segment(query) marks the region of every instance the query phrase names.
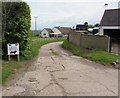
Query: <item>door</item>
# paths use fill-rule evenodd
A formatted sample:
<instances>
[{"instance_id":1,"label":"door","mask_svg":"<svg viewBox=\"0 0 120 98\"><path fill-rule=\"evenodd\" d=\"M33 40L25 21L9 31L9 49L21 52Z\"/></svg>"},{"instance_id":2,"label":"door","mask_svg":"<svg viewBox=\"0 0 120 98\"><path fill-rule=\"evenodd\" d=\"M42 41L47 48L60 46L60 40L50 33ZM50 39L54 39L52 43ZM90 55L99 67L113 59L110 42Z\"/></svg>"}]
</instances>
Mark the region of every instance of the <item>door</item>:
<instances>
[{"instance_id":1,"label":"door","mask_svg":"<svg viewBox=\"0 0 120 98\"><path fill-rule=\"evenodd\" d=\"M120 50L119 46L120 48L120 29L104 29L104 35L108 35L111 39L110 46L110 52L118 55Z\"/></svg>"}]
</instances>

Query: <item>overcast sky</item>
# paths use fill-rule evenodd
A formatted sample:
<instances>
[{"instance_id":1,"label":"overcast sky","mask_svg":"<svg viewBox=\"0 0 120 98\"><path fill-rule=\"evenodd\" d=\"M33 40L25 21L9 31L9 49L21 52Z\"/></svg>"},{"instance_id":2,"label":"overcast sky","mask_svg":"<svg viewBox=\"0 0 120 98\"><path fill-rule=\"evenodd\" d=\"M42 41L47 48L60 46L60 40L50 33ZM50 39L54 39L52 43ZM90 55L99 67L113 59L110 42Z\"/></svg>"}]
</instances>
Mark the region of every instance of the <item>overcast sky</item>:
<instances>
[{"instance_id":1,"label":"overcast sky","mask_svg":"<svg viewBox=\"0 0 120 98\"><path fill-rule=\"evenodd\" d=\"M77 24L83 24L84 22L88 22L89 24L93 24L100 23L100 21L104 12L105 9L109 9L118 8L118 1L120 0L90 0L90 2L87 1L89 0L23 0L27 2L30 7L31 11L31 15L32 19L31 24L32 25L31 29L34 30L35 28L35 21L34 17L36 16L38 17L37 22L37 30L42 30L44 28L54 28L52 27L56 26L72 27L75 26ZM104 5L106 2L108 5L106 8Z\"/></svg>"}]
</instances>

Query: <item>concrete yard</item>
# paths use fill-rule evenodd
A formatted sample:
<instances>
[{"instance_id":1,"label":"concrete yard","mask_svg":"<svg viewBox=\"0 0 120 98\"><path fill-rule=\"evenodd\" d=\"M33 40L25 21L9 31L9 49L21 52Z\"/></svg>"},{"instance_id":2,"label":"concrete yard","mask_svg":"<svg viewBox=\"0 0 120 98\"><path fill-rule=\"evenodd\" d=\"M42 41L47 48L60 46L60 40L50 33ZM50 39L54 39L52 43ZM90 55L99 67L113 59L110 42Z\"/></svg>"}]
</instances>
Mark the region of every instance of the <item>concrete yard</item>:
<instances>
[{"instance_id":1,"label":"concrete yard","mask_svg":"<svg viewBox=\"0 0 120 98\"><path fill-rule=\"evenodd\" d=\"M118 70L111 67L104 66L99 64L77 56L72 55L71 53L61 48L61 46L62 42L54 42L56 43L51 43L43 46L41 47L38 59L34 62L29 71L26 72L23 77L19 77L19 79L12 85L4 89L3 90L3 96L117 96L118 94ZM54 55L51 51L50 49L52 49L58 53L58 55Z\"/></svg>"}]
</instances>

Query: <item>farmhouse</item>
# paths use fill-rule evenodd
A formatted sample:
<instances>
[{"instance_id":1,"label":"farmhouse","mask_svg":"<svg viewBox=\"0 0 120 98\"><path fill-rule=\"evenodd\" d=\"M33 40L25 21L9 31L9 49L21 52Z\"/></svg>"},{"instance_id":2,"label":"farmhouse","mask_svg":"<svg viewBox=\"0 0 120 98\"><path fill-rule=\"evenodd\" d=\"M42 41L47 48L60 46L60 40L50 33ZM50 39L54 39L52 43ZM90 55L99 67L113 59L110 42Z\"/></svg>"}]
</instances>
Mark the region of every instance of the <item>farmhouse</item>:
<instances>
[{"instance_id":1,"label":"farmhouse","mask_svg":"<svg viewBox=\"0 0 120 98\"><path fill-rule=\"evenodd\" d=\"M50 37L50 33L54 33L53 32L50 28L45 28L41 31L40 36L41 37L46 38Z\"/></svg>"},{"instance_id":2,"label":"farmhouse","mask_svg":"<svg viewBox=\"0 0 120 98\"><path fill-rule=\"evenodd\" d=\"M54 37L67 37L70 32L72 29L69 27L55 27L51 30L55 33L50 33L54 35Z\"/></svg>"},{"instance_id":3,"label":"farmhouse","mask_svg":"<svg viewBox=\"0 0 120 98\"><path fill-rule=\"evenodd\" d=\"M114 39L119 38L120 38L120 19L118 19L120 16L120 9L108 9L110 10L105 10L104 14L100 23L100 29L99 34L102 35L107 35L112 38L116 38Z\"/></svg>"}]
</instances>

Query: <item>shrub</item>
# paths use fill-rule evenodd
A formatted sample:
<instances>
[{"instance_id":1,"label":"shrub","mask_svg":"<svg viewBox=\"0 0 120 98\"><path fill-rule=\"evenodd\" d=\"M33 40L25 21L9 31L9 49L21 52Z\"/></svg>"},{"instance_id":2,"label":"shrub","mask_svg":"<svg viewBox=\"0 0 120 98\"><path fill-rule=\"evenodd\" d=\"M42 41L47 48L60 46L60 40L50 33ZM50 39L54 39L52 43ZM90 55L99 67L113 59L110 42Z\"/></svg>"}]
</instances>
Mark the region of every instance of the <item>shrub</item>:
<instances>
[{"instance_id":1,"label":"shrub","mask_svg":"<svg viewBox=\"0 0 120 98\"><path fill-rule=\"evenodd\" d=\"M28 58L31 54L30 45L31 41L30 36L31 32L30 31L31 24L30 9L28 5L26 4L28 3L22 2L3 2L2 7L2 13L3 21L2 23L3 27L2 38L3 40L2 45L3 55L6 56L7 52L7 44L9 43L13 44L11 43L19 43L20 45L20 54L25 57Z\"/></svg>"}]
</instances>

